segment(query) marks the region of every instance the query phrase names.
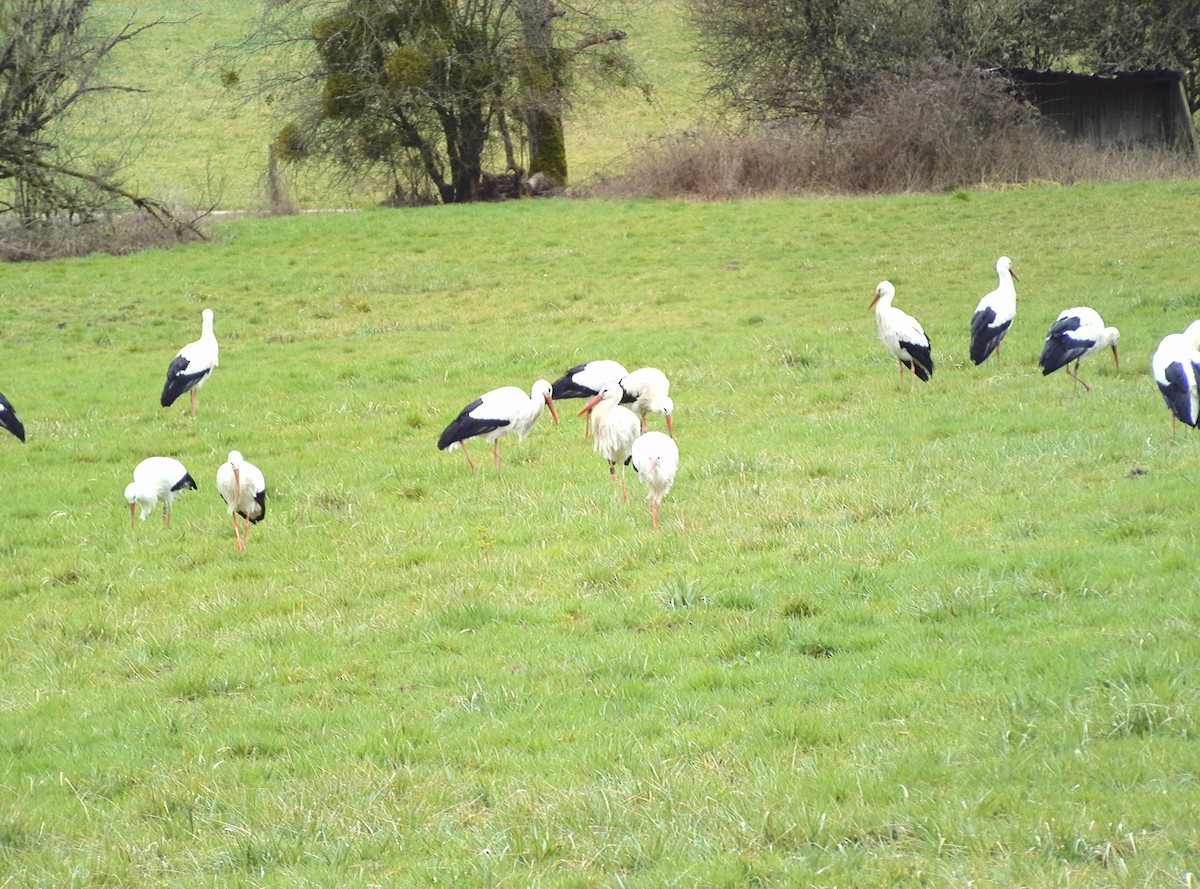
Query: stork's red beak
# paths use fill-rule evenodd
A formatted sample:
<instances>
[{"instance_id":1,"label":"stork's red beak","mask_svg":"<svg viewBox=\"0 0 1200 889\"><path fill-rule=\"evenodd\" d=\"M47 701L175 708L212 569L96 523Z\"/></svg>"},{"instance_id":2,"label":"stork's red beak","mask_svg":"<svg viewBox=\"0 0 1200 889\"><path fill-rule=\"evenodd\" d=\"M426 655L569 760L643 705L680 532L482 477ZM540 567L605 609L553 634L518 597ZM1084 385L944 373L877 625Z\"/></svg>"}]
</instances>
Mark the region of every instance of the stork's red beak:
<instances>
[{"instance_id":1,"label":"stork's red beak","mask_svg":"<svg viewBox=\"0 0 1200 889\"><path fill-rule=\"evenodd\" d=\"M554 424L559 424L559 420L552 397L548 396L546 398L546 403L552 417Z\"/></svg>"},{"instance_id":2,"label":"stork's red beak","mask_svg":"<svg viewBox=\"0 0 1200 889\"><path fill-rule=\"evenodd\" d=\"M1019 276L1017 274L1014 270L1010 269L1009 270L1010 274L1013 279L1019 282L1020 280Z\"/></svg>"},{"instance_id":3,"label":"stork's red beak","mask_svg":"<svg viewBox=\"0 0 1200 889\"><path fill-rule=\"evenodd\" d=\"M1119 366L1118 349L1115 343L1112 347L1112 351L1114 356L1114 363L1117 371L1119 372Z\"/></svg>"},{"instance_id":4,"label":"stork's red beak","mask_svg":"<svg viewBox=\"0 0 1200 889\"><path fill-rule=\"evenodd\" d=\"M668 412L665 416L668 433L671 438L673 438L673 428L672 415Z\"/></svg>"},{"instance_id":5,"label":"stork's red beak","mask_svg":"<svg viewBox=\"0 0 1200 889\"><path fill-rule=\"evenodd\" d=\"M135 520L136 502L132 502L128 505L130 506L131 524L131 528L135 528Z\"/></svg>"},{"instance_id":6,"label":"stork's red beak","mask_svg":"<svg viewBox=\"0 0 1200 889\"><path fill-rule=\"evenodd\" d=\"M881 294L877 291L875 294L868 307L869 310L873 308L876 303L880 298Z\"/></svg>"},{"instance_id":7,"label":"stork's red beak","mask_svg":"<svg viewBox=\"0 0 1200 889\"><path fill-rule=\"evenodd\" d=\"M579 416L590 412L602 399L601 395L597 394L585 404L583 408L578 412L577 416Z\"/></svg>"}]
</instances>

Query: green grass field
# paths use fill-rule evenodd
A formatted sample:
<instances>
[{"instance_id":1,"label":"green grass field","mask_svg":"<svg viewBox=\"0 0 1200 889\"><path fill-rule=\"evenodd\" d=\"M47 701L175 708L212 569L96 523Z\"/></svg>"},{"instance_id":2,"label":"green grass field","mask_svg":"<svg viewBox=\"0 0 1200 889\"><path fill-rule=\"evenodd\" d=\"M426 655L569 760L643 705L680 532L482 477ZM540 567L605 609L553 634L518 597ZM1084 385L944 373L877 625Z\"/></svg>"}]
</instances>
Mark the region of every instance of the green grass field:
<instances>
[{"instance_id":1,"label":"green grass field","mask_svg":"<svg viewBox=\"0 0 1200 889\"><path fill-rule=\"evenodd\" d=\"M0 277L1 389L23 414L30 442L0 439L2 558L0 581L0 886L820 886L1155 887L1190 884L1200 848L1195 801L1199 640L1192 499L1200 442L1172 426L1146 368L1158 340L1198 316L1196 182L904 197L718 204L545 201L222 222L219 241L138 255L7 266ZM524 445L503 439L498 473L477 444L479 474L433 445L444 424L484 389L554 377L574 362L605 356L670 374L682 468L655 535L636 478L630 503L613 502L605 464L583 440L576 402L561 403L562 427L543 417ZM1033 367L1046 328L1060 310L1083 302L1123 329L1121 373L1102 355L1084 363L1091 396ZM931 383L903 392L866 304L883 277L931 336L938 368ZM1015 259L1020 308L999 369L967 362L967 323L1002 251ZM122 491L136 462L153 453L180 457L201 487L177 500L170 531L153 515L131 531ZM201 393L199 417L156 404L167 362L198 333L201 307L214 308L222 363ZM235 446L267 473L270 513L239 554L213 475Z\"/></svg>"}]
</instances>

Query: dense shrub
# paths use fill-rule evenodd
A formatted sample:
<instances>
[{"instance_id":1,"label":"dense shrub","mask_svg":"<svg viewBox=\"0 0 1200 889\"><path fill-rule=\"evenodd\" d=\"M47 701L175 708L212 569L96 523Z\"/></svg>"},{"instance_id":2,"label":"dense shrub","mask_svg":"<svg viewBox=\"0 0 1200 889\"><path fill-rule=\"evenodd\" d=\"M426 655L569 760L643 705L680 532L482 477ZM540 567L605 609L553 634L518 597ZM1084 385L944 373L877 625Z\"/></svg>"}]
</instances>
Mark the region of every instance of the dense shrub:
<instances>
[{"instance_id":1,"label":"dense shrub","mask_svg":"<svg viewBox=\"0 0 1200 889\"><path fill-rule=\"evenodd\" d=\"M1008 83L997 75L938 70L914 78L877 84L867 101L833 127L779 126L751 137L720 135L690 136L650 146L632 156L626 172L598 186L600 193L708 199L807 193L874 193L939 190L1042 180L1070 182L1082 179L1179 178L1195 176L1195 163L1183 154L1148 149L1105 150L1064 140L1009 90Z\"/></svg>"}]
</instances>

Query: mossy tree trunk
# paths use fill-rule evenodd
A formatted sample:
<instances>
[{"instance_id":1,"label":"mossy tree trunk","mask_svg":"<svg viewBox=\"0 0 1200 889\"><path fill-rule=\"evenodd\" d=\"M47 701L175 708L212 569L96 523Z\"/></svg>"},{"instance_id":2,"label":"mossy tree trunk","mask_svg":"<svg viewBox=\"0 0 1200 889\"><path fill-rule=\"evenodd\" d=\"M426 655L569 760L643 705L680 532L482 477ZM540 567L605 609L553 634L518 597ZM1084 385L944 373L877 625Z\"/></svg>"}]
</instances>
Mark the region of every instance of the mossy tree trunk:
<instances>
[{"instance_id":1,"label":"mossy tree trunk","mask_svg":"<svg viewBox=\"0 0 1200 889\"><path fill-rule=\"evenodd\" d=\"M517 14L522 26L529 61L522 85L525 97L522 113L529 140L529 174L542 173L551 177L559 186L567 183L567 160L563 121L563 97L565 89L562 53L555 49L553 39L553 20L564 15L548 0L521 0L517 5Z\"/></svg>"}]
</instances>

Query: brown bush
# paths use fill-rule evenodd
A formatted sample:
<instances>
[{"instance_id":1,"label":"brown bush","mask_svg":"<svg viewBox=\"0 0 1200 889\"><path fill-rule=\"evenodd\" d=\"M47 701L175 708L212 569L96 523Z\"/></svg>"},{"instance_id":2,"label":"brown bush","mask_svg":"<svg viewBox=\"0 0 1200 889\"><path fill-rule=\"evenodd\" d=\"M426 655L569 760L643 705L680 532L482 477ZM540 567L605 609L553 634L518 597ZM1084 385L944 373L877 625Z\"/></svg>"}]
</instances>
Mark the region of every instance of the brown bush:
<instances>
[{"instance_id":1,"label":"brown bush","mask_svg":"<svg viewBox=\"0 0 1200 889\"><path fill-rule=\"evenodd\" d=\"M165 225L142 211L94 213L84 218L60 216L23 223L15 218L0 218L0 261L9 262L43 260L87 255L96 252L122 255L148 249L166 249L183 242L201 238L200 218L193 214L189 217L176 211L175 220L188 220L186 225Z\"/></svg>"},{"instance_id":2,"label":"brown bush","mask_svg":"<svg viewBox=\"0 0 1200 889\"><path fill-rule=\"evenodd\" d=\"M977 72L931 71L921 76L877 85L870 99L834 128L792 127L747 138L722 135L692 136L654 145L632 156L626 172L597 186L598 193L716 200L747 196L769 197L787 194L872 193L945 190L1046 180L1068 183L1084 179L1102 180L1194 177L1197 171L1193 159L1177 152L1149 149L1103 149L1065 141L1041 121L1035 109L1015 97L1002 77Z\"/></svg>"}]
</instances>

